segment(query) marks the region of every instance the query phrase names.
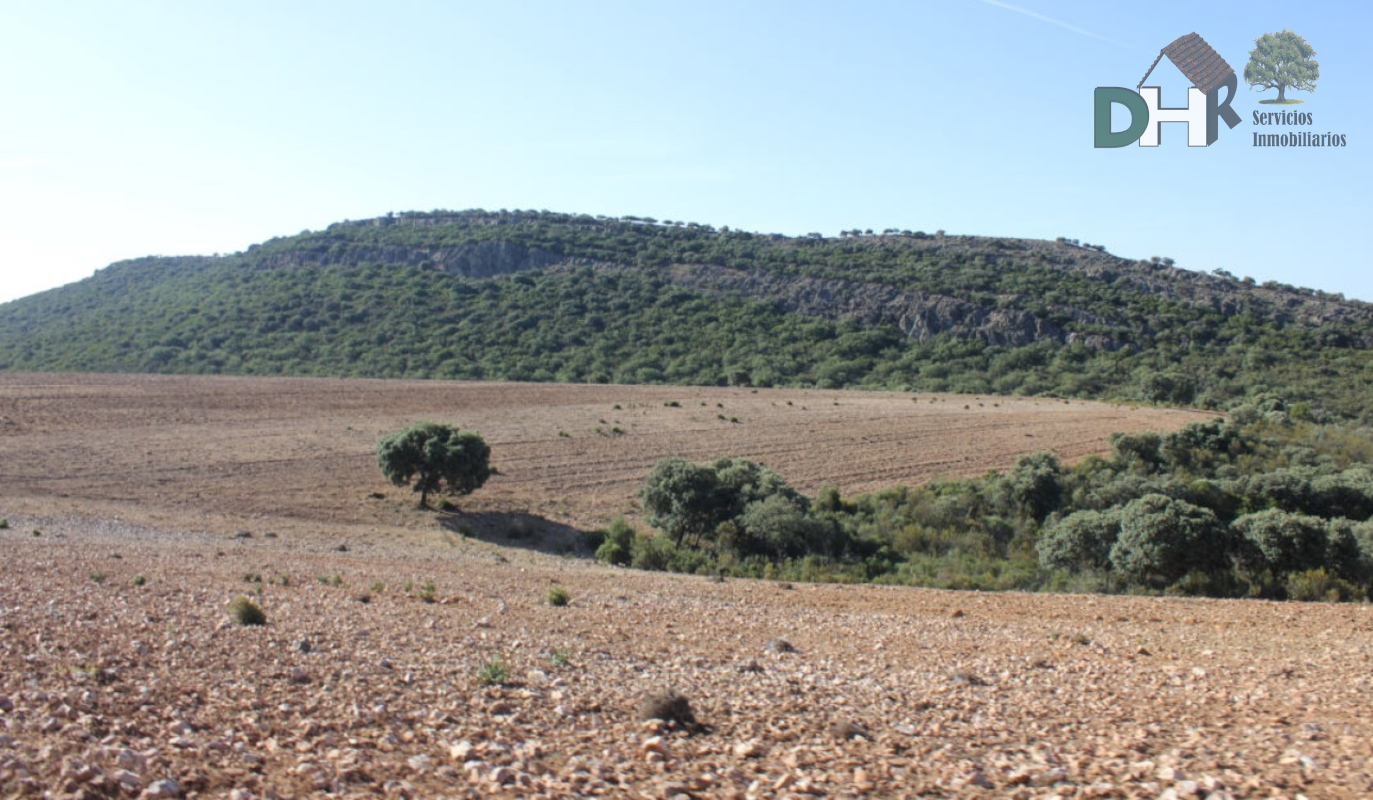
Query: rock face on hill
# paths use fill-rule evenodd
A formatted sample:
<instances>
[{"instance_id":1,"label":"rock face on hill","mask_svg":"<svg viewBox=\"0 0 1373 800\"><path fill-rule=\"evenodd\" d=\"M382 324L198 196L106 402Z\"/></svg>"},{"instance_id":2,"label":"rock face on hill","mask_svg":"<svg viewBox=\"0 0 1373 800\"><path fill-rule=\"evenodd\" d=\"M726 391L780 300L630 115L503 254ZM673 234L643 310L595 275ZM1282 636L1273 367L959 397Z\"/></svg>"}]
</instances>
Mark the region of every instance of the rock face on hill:
<instances>
[{"instance_id":1,"label":"rock face on hill","mask_svg":"<svg viewBox=\"0 0 1373 800\"><path fill-rule=\"evenodd\" d=\"M396 245L376 246L356 245L309 248L266 255L261 261L272 268L332 265L354 266L365 263L405 265L437 269L464 278L489 278L521 272L544 269L565 260L563 256L548 249L527 246L506 240L486 240L453 247L435 247Z\"/></svg>"},{"instance_id":2,"label":"rock face on hill","mask_svg":"<svg viewBox=\"0 0 1373 800\"><path fill-rule=\"evenodd\" d=\"M828 279L804 278L702 265L675 268L671 275L679 284L718 294L742 296L771 302L781 311L831 320L852 320L867 324L891 325L909 337L922 341L947 333L963 339L978 339L993 345L1015 347L1046 339L1065 342L1065 332L1053 323L1016 309L990 309L946 295L904 291L884 284Z\"/></svg>"}]
</instances>

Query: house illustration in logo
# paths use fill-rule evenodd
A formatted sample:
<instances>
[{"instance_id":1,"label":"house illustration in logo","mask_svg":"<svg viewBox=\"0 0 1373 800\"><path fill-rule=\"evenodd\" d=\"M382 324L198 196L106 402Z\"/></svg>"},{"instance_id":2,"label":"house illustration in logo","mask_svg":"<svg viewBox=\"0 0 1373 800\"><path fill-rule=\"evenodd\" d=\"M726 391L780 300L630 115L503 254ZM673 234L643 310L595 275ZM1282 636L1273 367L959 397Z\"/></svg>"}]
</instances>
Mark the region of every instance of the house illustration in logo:
<instances>
[{"instance_id":1,"label":"house illustration in logo","mask_svg":"<svg viewBox=\"0 0 1373 800\"><path fill-rule=\"evenodd\" d=\"M1207 94L1222 85L1227 77L1236 73L1228 63L1194 31L1177 39L1162 49L1135 89L1138 93L1163 56L1167 56L1182 74L1191 81L1200 92Z\"/></svg>"},{"instance_id":2,"label":"house illustration in logo","mask_svg":"<svg viewBox=\"0 0 1373 800\"><path fill-rule=\"evenodd\" d=\"M1234 69L1200 36L1194 32L1178 38L1163 48L1134 91L1117 87L1098 87L1095 91L1095 147L1122 147L1138 140L1140 146L1155 147L1159 145L1161 122L1183 122L1187 124L1188 146L1206 147L1218 139L1218 118L1223 119L1231 129L1240 123L1240 117L1229 107L1236 94L1238 80ZM1164 56L1194 85L1188 91L1188 101L1185 107L1162 107L1159 86L1145 87L1144 83ZM1131 114L1131 124L1126 130L1118 133L1111 131L1111 104L1123 105ZM1219 101L1220 88L1229 89L1224 102Z\"/></svg>"}]
</instances>

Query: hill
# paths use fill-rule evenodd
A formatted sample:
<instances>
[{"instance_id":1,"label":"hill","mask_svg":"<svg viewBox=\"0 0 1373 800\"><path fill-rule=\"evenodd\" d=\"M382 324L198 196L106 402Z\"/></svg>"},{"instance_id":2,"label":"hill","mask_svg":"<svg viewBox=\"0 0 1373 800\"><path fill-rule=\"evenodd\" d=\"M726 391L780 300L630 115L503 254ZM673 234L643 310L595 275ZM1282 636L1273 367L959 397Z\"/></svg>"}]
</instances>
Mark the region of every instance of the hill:
<instances>
[{"instance_id":1,"label":"hill","mask_svg":"<svg viewBox=\"0 0 1373 800\"><path fill-rule=\"evenodd\" d=\"M603 382L861 387L1125 399L1218 407L1273 391L1336 413L1364 418L1373 334L1373 306L1314 290L1178 269L1167 259L1123 260L1092 244L890 231L788 237L644 218L479 210L406 214L336 224L217 257L146 258L114 264L81 282L0 306L0 369Z\"/></svg>"}]
</instances>

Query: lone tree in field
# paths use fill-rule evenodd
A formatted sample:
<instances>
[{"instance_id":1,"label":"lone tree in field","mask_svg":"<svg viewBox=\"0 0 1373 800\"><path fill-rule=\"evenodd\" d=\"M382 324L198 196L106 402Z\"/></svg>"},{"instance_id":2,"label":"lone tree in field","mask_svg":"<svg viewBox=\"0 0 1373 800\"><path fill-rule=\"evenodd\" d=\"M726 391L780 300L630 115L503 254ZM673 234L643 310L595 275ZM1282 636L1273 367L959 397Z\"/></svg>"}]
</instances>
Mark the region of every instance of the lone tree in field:
<instances>
[{"instance_id":1,"label":"lone tree in field","mask_svg":"<svg viewBox=\"0 0 1373 800\"><path fill-rule=\"evenodd\" d=\"M1285 90L1290 87L1299 90L1314 91L1319 74L1319 63L1314 59L1315 51L1300 35L1285 28L1278 33L1267 33L1255 40L1256 45L1244 70L1244 78L1251 88L1258 86L1263 90L1278 88L1277 103L1285 103Z\"/></svg>"},{"instance_id":2,"label":"lone tree in field","mask_svg":"<svg viewBox=\"0 0 1373 800\"><path fill-rule=\"evenodd\" d=\"M414 481L413 490L420 493L419 508L428 508L428 493L441 491L450 495L465 495L481 487L494 472L490 464L490 448L478 434L445 424L421 422L381 438L377 447L378 466L386 478L395 486L405 486Z\"/></svg>"}]
</instances>

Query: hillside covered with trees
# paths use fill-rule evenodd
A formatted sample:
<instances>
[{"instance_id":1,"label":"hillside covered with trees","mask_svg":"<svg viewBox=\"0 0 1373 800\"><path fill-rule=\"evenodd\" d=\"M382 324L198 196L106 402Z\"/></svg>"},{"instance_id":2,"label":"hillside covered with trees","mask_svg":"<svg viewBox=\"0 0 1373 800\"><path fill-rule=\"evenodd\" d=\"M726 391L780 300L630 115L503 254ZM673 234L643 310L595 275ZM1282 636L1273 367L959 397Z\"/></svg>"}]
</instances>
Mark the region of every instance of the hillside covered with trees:
<instances>
[{"instance_id":1,"label":"hillside covered with trees","mask_svg":"<svg viewBox=\"0 0 1373 800\"><path fill-rule=\"evenodd\" d=\"M1175 268L1169 259L1126 260L1096 245L892 230L789 237L644 218L479 210L395 215L274 239L237 254L213 257L146 258L114 264L82 282L0 305L0 369L386 377L555 381L860 387L1125 399L1226 408L1275 390L1314 413L1366 419L1373 347L1373 306L1312 290Z\"/></svg>"}]
</instances>

